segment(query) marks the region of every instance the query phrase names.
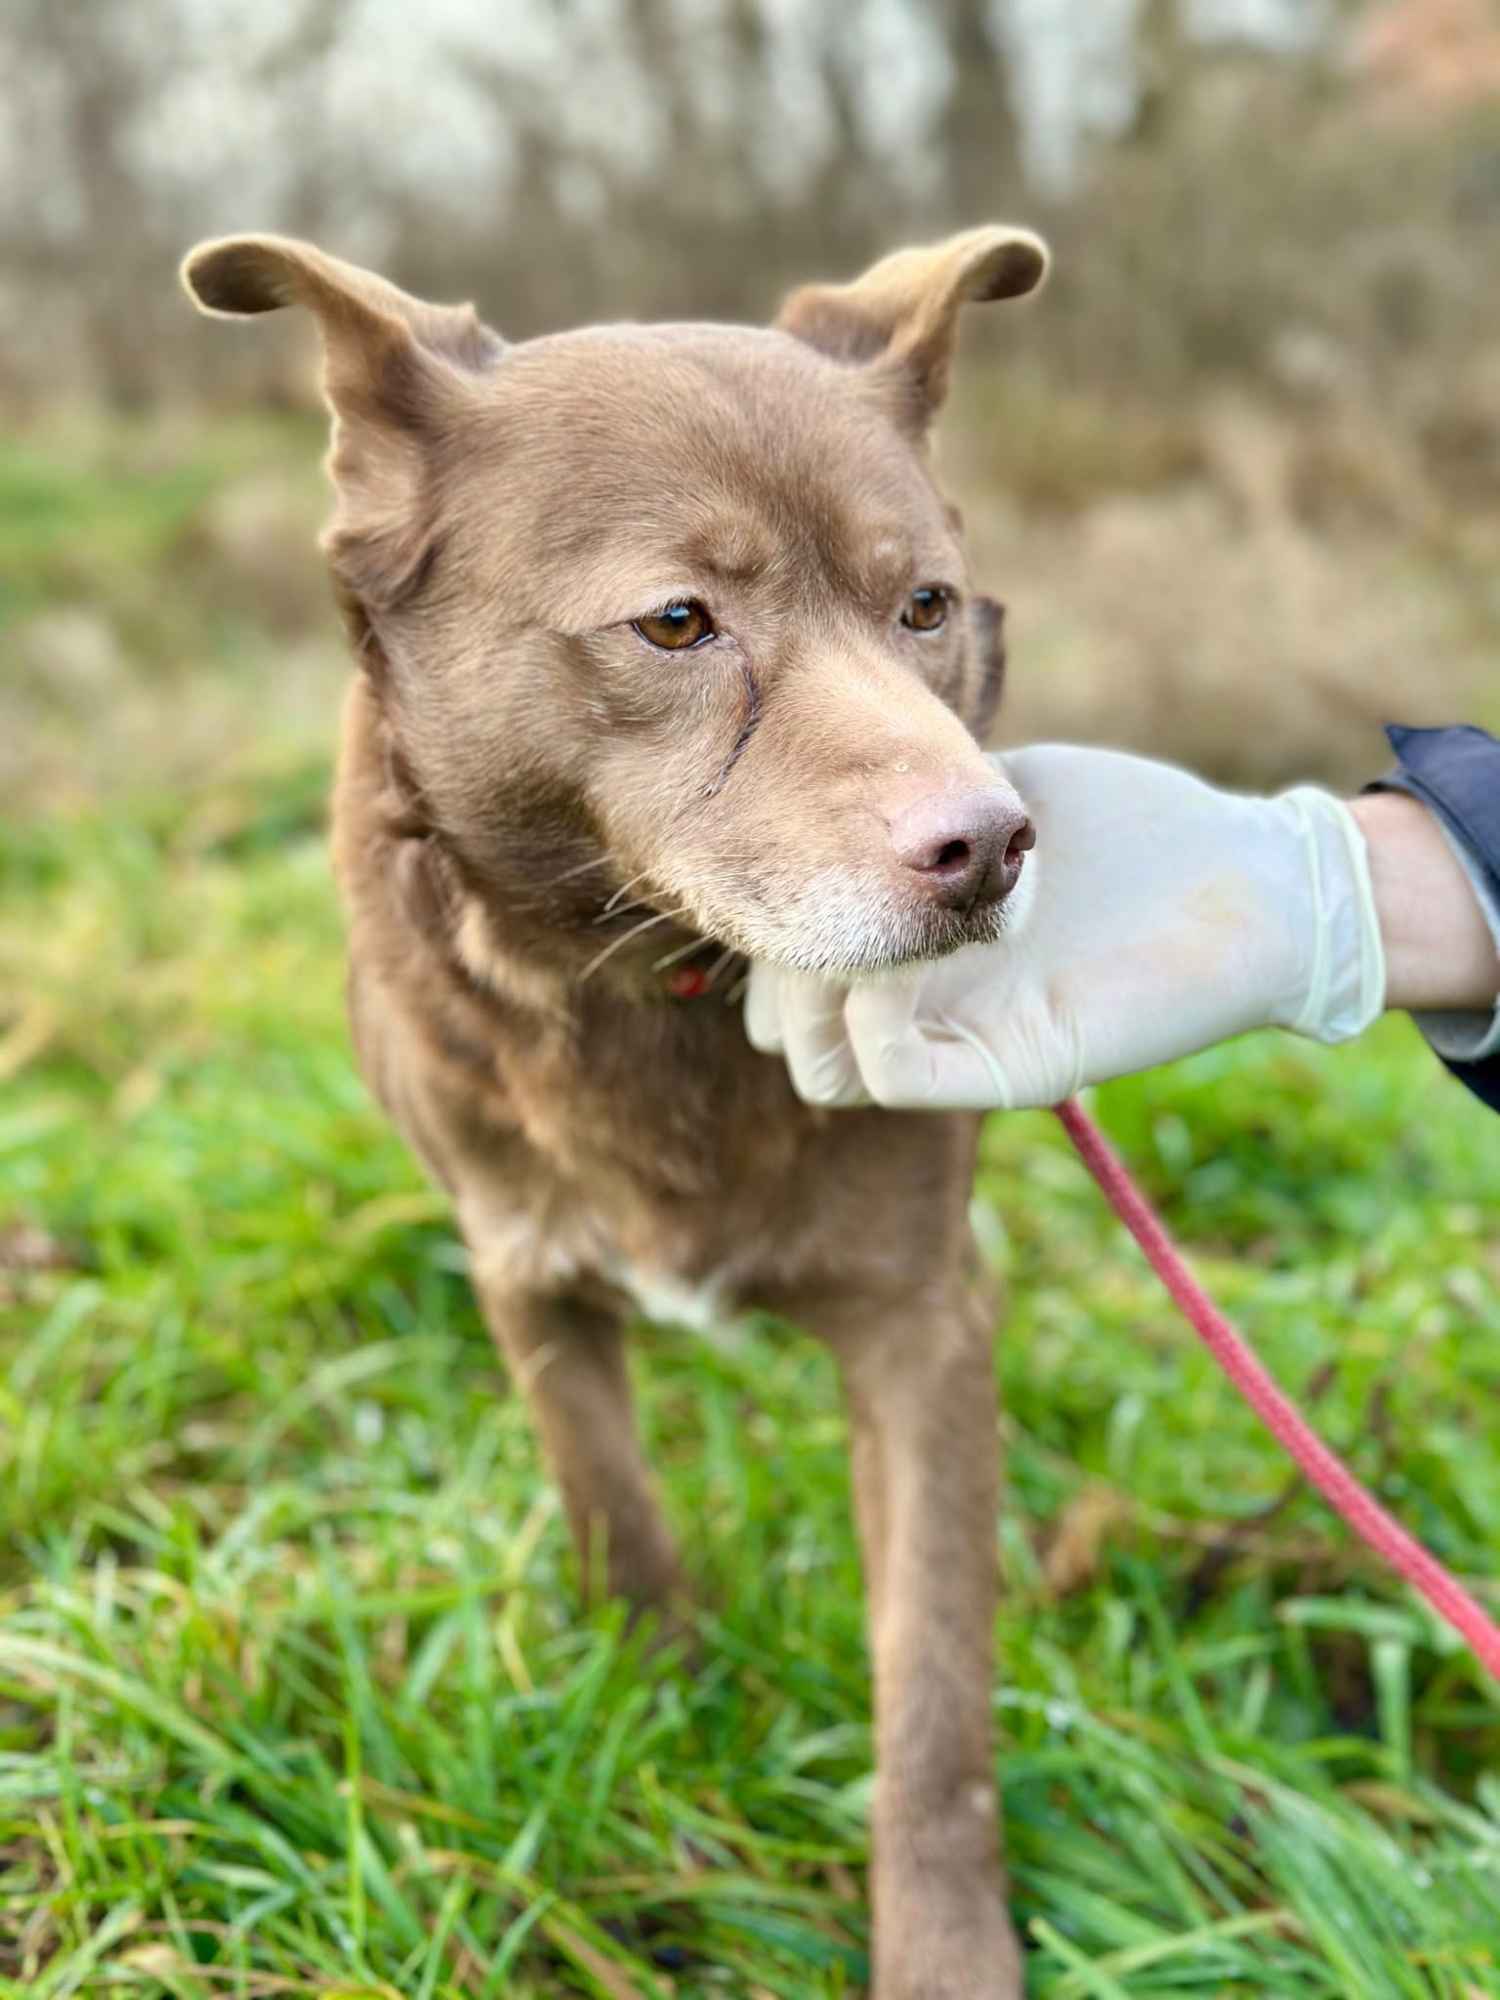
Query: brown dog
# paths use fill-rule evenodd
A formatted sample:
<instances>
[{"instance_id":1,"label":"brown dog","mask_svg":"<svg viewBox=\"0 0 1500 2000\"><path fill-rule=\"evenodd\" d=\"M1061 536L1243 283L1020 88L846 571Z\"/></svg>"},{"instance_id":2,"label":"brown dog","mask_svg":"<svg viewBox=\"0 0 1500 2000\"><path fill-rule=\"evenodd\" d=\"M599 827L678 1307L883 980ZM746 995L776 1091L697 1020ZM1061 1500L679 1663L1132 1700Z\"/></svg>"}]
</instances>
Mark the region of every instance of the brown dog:
<instances>
[{"instance_id":1,"label":"brown dog","mask_svg":"<svg viewBox=\"0 0 1500 2000\"><path fill-rule=\"evenodd\" d=\"M966 1219L976 1129L969 1118L810 1110L719 999L750 953L806 969L866 973L996 936L1031 833L1020 802L978 750L1002 673L997 607L968 595L955 515L937 495L924 454L925 431L944 392L961 304L1028 293L1044 276L1045 251L1022 231L987 227L887 258L851 286L798 291L770 331L698 325L601 327L508 346L467 309L429 306L302 243L257 236L201 245L183 267L194 300L219 315L306 305L324 334L337 512L324 541L357 652L335 803L336 865L351 919L351 1013L366 1078L455 1203L483 1312L538 1419L588 1574L639 1604L668 1608L680 1588L674 1550L635 1437L622 1336L633 1298L665 1284L704 1292L721 1313L752 1302L807 1325L832 1344L847 1388L875 1667L879 1785L874 1828L875 1988L880 2000L970 2000L1019 1994L1018 1957L1002 1894L990 1733L998 1452L990 1315L978 1295Z\"/></svg>"}]
</instances>

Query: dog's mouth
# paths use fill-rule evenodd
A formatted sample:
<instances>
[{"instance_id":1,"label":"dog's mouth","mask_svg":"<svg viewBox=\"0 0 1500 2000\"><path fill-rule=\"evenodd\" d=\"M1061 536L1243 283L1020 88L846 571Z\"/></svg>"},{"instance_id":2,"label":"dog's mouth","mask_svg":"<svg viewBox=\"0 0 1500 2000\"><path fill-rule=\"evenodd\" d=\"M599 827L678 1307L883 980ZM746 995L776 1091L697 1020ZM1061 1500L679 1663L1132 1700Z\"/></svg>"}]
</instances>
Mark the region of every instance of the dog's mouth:
<instances>
[{"instance_id":1,"label":"dog's mouth","mask_svg":"<svg viewBox=\"0 0 1500 2000\"><path fill-rule=\"evenodd\" d=\"M751 954L793 970L856 982L874 979L939 960L969 946L1000 942L1010 924L1004 904L979 904L965 911L931 906L873 913L854 911L843 917L795 924Z\"/></svg>"},{"instance_id":2,"label":"dog's mouth","mask_svg":"<svg viewBox=\"0 0 1500 2000\"><path fill-rule=\"evenodd\" d=\"M1029 898L1035 830L1018 795L1002 778L977 786L951 782L906 800L888 790L850 815L846 839L830 841L825 813L820 842L839 858L805 857L788 841L769 841L765 850L696 854L693 875L682 877L681 920L748 957L794 971L842 980L869 979L1002 939Z\"/></svg>"},{"instance_id":3,"label":"dog's mouth","mask_svg":"<svg viewBox=\"0 0 1500 2000\"><path fill-rule=\"evenodd\" d=\"M674 855L670 862L606 850L577 915L575 936L587 949L574 968L580 983L596 979L687 997L733 988L748 960L840 981L869 981L979 945L997 943L1022 920L1033 894L1035 861L1030 824L1017 812L1022 832L1003 855L1004 867L977 865L967 843L926 840L920 868L860 852L847 859L808 866L786 853L723 850Z\"/></svg>"},{"instance_id":4,"label":"dog's mouth","mask_svg":"<svg viewBox=\"0 0 1500 2000\"><path fill-rule=\"evenodd\" d=\"M734 983L740 963L758 959L792 970L846 980L870 979L943 958L972 945L998 942L1013 925L1015 908L1023 901L1020 882L1010 898L957 908L879 893L853 879L836 886L825 878L812 880L779 897L756 886L729 903L716 896L676 896L666 889L604 911L593 927L601 941L591 969L622 960L663 983L669 991L714 990Z\"/></svg>"}]
</instances>

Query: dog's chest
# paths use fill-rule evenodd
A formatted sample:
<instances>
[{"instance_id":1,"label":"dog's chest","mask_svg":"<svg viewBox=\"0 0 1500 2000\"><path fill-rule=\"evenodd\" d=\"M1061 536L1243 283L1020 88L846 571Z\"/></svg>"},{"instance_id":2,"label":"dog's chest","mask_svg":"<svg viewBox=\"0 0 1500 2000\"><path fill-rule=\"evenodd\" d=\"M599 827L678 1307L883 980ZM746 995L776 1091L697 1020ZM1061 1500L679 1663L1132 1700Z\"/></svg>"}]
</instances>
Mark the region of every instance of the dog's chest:
<instances>
[{"instance_id":1,"label":"dog's chest","mask_svg":"<svg viewBox=\"0 0 1500 2000\"><path fill-rule=\"evenodd\" d=\"M783 1064L750 1048L738 1011L713 1001L654 1007L607 1004L565 1021L514 1008L454 983L391 1009L382 982L354 979L351 989L361 1061L382 1100L439 1180L452 1191L477 1281L485 1291L627 1297L652 1318L706 1328L724 1327L749 1307L797 1316L813 1297L908 1288L952 1255L973 1159L967 1121L897 1119L876 1111L826 1112L797 1100Z\"/></svg>"},{"instance_id":2,"label":"dog's chest","mask_svg":"<svg viewBox=\"0 0 1500 2000\"><path fill-rule=\"evenodd\" d=\"M557 1045L505 1051L506 1106L525 1140L525 1156L506 1173L515 1206L488 1232L516 1278L554 1286L593 1280L629 1297L646 1316L710 1331L805 1265L820 1235L810 1194L829 1146L828 1117L797 1102L782 1069L748 1047L737 1015L602 1024Z\"/></svg>"}]
</instances>

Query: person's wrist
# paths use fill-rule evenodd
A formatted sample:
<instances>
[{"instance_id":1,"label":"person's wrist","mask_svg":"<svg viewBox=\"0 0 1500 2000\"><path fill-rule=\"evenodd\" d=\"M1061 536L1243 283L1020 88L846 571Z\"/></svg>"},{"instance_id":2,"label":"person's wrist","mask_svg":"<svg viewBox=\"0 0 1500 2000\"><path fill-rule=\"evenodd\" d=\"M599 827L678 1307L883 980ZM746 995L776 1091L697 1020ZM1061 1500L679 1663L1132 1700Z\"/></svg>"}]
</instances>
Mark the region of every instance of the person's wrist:
<instances>
[{"instance_id":1,"label":"person's wrist","mask_svg":"<svg viewBox=\"0 0 1500 2000\"><path fill-rule=\"evenodd\" d=\"M1468 878L1431 809L1404 792L1389 791L1364 794L1348 806L1364 838L1386 963L1385 1006L1408 1011L1484 1011L1493 1007L1500 992L1500 958L1484 914Z\"/></svg>"}]
</instances>

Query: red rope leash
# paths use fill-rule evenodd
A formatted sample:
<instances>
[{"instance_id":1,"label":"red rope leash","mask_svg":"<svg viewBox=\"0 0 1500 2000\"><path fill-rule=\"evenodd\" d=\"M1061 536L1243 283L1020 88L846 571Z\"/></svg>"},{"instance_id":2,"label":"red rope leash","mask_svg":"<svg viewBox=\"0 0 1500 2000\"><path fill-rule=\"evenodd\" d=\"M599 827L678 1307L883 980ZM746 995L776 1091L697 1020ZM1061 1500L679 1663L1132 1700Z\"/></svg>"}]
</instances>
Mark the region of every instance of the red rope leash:
<instances>
[{"instance_id":1,"label":"red rope leash","mask_svg":"<svg viewBox=\"0 0 1500 2000\"><path fill-rule=\"evenodd\" d=\"M1463 1638L1488 1672L1500 1681L1500 1628L1452 1574L1385 1511L1326 1444L1319 1438L1191 1274L1163 1224L1093 1121L1074 1098L1054 1108L1068 1135L1116 1213L1135 1238L1168 1292L1230 1379L1305 1474L1362 1539L1424 1597Z\"/></svg>"}]
</instances>

